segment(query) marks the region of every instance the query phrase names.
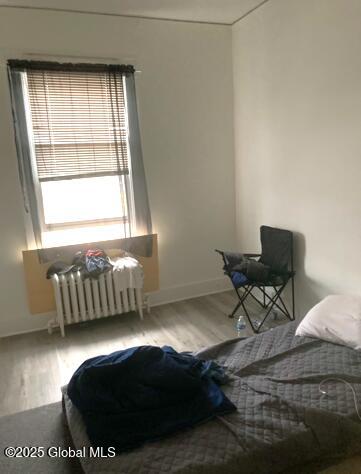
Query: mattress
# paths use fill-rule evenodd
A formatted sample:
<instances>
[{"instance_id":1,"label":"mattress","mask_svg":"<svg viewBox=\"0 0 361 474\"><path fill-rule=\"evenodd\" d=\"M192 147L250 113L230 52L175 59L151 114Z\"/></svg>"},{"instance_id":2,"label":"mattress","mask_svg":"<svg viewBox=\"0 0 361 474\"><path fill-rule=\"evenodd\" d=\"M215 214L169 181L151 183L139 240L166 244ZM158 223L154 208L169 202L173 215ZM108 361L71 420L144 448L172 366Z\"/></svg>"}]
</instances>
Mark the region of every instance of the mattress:
<instances>
[{"instance_id":1,"label":"mattress","mask_svg":"<svg viewBox=\"0 0 361 474\"><path fill-rule=\"evenodd\" d=\"M202 359L213 359L227 367L231 377L230 383L222 387L226 395L237 407L237 411L173 435L163 440L149 442L142 447L112 458L79 458L85 474L146 474L175 473L179 474L224 473L270 474L290 471L300 466L339 458L361 451L361 422L357 417L353 392L345 383L331 380L322 386L328 395L320 394L319 385L322 380L335 377L344 379L353 385L357 397L361 404L361 352L342 346L304 337L295 336L296 323L290 323L251 338L230 340L197 353ZM67 396L65 387L63 392L65 412L74 447L78 449L91 446L80 414Z\"/></svg>"}]
</instances>

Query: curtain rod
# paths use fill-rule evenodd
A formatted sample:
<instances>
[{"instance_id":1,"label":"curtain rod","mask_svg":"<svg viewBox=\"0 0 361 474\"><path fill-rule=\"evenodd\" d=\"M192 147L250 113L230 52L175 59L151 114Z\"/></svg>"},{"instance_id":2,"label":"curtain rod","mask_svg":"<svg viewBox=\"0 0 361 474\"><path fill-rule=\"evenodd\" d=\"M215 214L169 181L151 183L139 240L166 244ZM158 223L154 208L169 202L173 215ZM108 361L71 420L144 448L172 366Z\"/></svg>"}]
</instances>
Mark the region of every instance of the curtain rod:
<instances>
[{"instance_id":1,"label":"curtain rod","mask_svg":"<svg viewBox=\"0 0 361 474\"><path fill-rule=\"evenodd\" d=\"M27 60L32 61L57 62L61 62L60 59L61 59L65 62L71 63L71 60L77 60L78 62L82 62L86 63L88 60L90 64L96 64L96 62L103 64L106 64L106 62L110 62L111 64L118 65L123 62L119 58L111 57L93 57L89 56L67 55L55 54L33 53L19 54L20 58L22 58L17 60L21 61L25 61ZM0 65L6 67L8 60L2 61L0 59ZM141 74L143 70L135 69L133 73ZM135 61L128 60L125 62L130 63Z\"/></svg>"}]
</instances>

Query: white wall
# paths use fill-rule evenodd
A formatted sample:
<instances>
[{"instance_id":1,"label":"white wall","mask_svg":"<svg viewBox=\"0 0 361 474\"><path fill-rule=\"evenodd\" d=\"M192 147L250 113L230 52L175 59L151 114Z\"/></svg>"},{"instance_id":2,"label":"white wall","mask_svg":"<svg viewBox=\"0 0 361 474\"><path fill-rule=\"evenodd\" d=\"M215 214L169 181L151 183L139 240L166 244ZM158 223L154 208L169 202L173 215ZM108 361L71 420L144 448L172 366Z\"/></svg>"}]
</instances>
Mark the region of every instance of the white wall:
<instances>
[{"instance_id":1,"label":"white wall","mask_svg":"<svg viewBox=\"0 0 361 474\"><path fill-rule=\"evenodd\" d=\"M1 252L0 263L0 335L44 327L46 318L28 314L20 250L25 248L22 201L18 178L5 59L21 57L30 53L84 57L115 58L133 64L143 72L137 76L137 86L144 156L154 227L159 236L161 283L162 290L157 302L222 288L224 281L218 260L212 249L216 247L233 247L235 232L233 138L233 105L231 51L231 28L222 26L80 14L0 8L0 159L1 165L0 186Z\"/></svg>"},{"instance_id":2,"label":"white wall","mask_svg":"<svg viewBox=\"0 0 361 474\"><path fill-rule=\"evenodd\" d=\"M357 0L271 0L233 27L233 46L236 177L236 207L238 246L252 251L258 248L258 229L261 223L288 228L297 232L296 248L298 264L298 312L301 316L316 301L328 293L339 292L361 293L361 134L361 2Z\"/></svg>"}]
</instances>

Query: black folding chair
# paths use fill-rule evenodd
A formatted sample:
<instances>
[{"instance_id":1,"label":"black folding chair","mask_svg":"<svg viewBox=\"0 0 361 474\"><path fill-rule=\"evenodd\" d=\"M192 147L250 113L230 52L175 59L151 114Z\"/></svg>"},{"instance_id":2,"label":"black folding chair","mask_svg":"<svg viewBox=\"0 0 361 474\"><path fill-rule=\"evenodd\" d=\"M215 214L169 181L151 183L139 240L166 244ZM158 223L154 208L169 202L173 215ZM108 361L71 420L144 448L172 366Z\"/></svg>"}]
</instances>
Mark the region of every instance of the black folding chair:
<instances>
[{"instance_id":1,"label":"black folding chair","mask_svg":"<svg viewBox=\"0 0 361 474\"><path fill-rule=\"evenodd\" d=\"M221 254L224 264L224 272L231 280L239 301L229 317L233 318L240 307L242 307L243 311L255 333L259 333L261 328L268 317L272 312L275 307L290 320L295 320L295 303L294 280L295 272L293 266L293 233L287 230L274 228L266 226L261 226L260 231L262 250L262 254L238 254L217 250L215 251ZM262 269L267 270L267 279L262 281L253 281L236 268L246 261L251 262L258 262L263 265L257 265ZM263 318L259 324L255 326L249 313L244 303L249 296L258 303L266 312ZM291 313L288 309L282 297L282 293L290 280L291 282ZM258 289L261 293L262 299L253 293L253 289ZM272 289L274 293L270 294L269 289Z\"/></svg>"}]
</instances>

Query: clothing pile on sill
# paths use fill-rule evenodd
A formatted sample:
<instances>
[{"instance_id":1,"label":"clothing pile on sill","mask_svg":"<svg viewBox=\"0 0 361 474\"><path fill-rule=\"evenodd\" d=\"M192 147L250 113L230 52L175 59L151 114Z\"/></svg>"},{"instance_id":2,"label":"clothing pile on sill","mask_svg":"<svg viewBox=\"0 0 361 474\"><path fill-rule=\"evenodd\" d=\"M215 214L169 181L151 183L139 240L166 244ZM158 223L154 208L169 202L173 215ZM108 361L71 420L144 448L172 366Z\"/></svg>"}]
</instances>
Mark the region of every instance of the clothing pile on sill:
<instances>
[{"instance_id":1,"label":"clothing pile on sill","mask_svg":"<svg viewBox=\"0 0 361 474\"><path fill-rule=\"evenodd\" d=\"M78 369L72 377L67 388L69 398L82 415L89 439L94 447L114 447L118 454L138 447L147 441L158 440L179 430L192 427L200 423L236 410L235 406L223 393L219 386L229 380L224 368L211 361L203 361L188 353L178 353L172 347L139 346L86 360Z\"/></svg>"},{"instance_id":2,"label":"clothing pile on sill","mask_svg":"<svg viewBox=\"0 0 361 474\"><path fill-rule=\"evenodd\" d=\"M120 271L127 269L141 268L139 262L129 254L125 254L125 257L120 257L115 260L111 260L103 250L99 249L89 249L85 251L80 251L75 254L71 265L62 261L58 261L52 264L48 269L46 277L49 279L55 274L63 275L68 273L80 271L83 279L89 278L96 279L101 275L111 270L116 271ZM133 273L130 271L130 278ZM133 285L128 286L132 287Z\"/></svg>"}]
</instances>

